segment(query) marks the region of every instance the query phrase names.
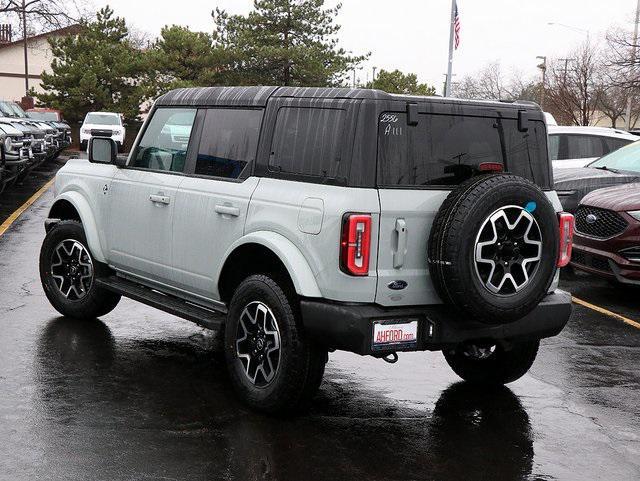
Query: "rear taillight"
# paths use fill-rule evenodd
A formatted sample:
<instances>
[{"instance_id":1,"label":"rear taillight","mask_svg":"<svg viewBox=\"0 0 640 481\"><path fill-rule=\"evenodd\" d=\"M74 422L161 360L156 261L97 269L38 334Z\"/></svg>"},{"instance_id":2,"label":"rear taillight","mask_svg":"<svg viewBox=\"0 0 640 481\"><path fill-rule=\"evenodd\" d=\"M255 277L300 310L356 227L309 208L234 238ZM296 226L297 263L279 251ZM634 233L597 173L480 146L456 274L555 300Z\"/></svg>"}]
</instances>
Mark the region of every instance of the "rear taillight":
<instances>
[{"instance_id":1,"label":"rear taillight","mask_svg":"<svg viewBox=\"0 0 640 481\"><path fill-rule=\"evenodd\" d=\"M569 264L571 257L573 243L574 225L574 216L569 213L563 212L559 214L559 251L557 263L557 267L563 267Z\"/></svg>"},{"instance_id":2,"label":"rear taillight","mask_svg":"<svg viewBox=\"0 0 640 481\"><path fill-rule=\"evenodd\" d=\"M345 273L356 276L364 276L368 275L369 267L371 234L371 215L367 214L346 214L343 219L341 239L341 268Z\"/></svg>"}]
</instances>

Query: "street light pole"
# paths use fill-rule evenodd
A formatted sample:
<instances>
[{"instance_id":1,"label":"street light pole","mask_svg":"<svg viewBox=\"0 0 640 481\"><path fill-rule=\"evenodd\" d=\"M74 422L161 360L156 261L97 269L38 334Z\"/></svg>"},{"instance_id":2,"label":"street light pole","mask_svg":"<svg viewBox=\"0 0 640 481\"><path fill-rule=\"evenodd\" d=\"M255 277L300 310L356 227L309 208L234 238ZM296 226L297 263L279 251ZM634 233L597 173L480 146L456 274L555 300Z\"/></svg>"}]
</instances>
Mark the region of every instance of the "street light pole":
<instances>
[{"instance_id":1,"label":"street light pole","mask_svg":"<svg viewBox=\"0 0 640 481\"><path fill-rule=\"evenodd\" d=\"M23 34L23 44L24 56L25 78L25 96L28 96L29 88L28 50L27 26L26 18L26 4L25 0L22 0L22 12Z\"/></svg>"},{"instance_id":2,"label":"street light pole","mask_svg":"<svg viewBox=\"0 0 640 481\"><path fill-rule=\"evenodd\" d=\"M635 65L637 51L638 33L638 26L640 19L640 0L638 0L637 4L635 20L634 31L634 36L631 55L631 66L632 70L635 70ZM627 130L631 129L631 118L632 98L631 93L628 93L626 109L625 124Z\"/></svg>"},{"instance_id":3,"label":"street light pole","mask_svg":"<svg viewBox=\"0 0 640 481\"><path fill-rule=\"evenodd\" d=\"M542 82L540 98L540 106L544 111L545 94L546 80L547 60L547 56L537 56L536 59L542 60L542 63L537 66L542 72Z\"/></svg>"}]
</instances>

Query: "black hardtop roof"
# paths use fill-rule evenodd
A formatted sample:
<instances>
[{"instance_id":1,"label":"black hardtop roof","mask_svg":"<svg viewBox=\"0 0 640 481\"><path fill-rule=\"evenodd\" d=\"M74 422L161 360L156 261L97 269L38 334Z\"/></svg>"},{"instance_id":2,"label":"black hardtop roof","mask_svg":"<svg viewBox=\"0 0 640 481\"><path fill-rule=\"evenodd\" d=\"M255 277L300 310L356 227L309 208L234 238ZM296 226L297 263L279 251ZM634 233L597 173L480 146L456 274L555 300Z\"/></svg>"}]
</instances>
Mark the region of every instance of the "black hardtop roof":
<instances>
[{"instance_id":1,"label":"black hardtop roof","mask_svg":"<svg viewBox=\"0 0 640 481\"><path fill-rule=\"evenodd\" d=\"M249 86L244 87L200 87L175 89L159 97L156 101L156 106L233 106L264 107L271 97L330 99L355 99L437 103L481 106L499 108L511 108L519 110L541 110L539 106L532 102L510 102L479 100L471 100L452 98L390 94L380 90L373 89L351 88L301 87Z\"/></svg>"}]
</instances>

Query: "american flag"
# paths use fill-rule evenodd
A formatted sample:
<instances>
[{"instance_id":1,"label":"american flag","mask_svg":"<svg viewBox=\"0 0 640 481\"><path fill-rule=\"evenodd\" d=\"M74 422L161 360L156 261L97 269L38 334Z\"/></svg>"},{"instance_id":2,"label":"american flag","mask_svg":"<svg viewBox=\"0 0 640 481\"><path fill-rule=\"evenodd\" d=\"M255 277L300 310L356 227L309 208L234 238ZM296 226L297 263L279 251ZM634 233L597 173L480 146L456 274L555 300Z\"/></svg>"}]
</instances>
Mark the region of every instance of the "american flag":
<instances>
[{"instance_id":1,"label":"american flag","mask_svg":"<svg viewBox=\"0 0 640 481\"><path fill-rule=\"evenodd\" d=\"M460 42L460 20L459 13L457 5L457 1L455 4L454 29L455 35L455 49L457 50L459 46Z\"/></svg>"}]
</instances>

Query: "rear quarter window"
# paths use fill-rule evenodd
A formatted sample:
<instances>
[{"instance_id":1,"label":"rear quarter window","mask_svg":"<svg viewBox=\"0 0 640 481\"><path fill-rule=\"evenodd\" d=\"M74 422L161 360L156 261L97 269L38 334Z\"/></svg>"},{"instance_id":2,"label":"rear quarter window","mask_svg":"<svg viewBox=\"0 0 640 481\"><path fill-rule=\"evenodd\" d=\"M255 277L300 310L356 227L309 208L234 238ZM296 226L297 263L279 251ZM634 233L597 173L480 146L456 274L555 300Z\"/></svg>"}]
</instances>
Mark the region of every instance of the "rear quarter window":
<instances>
[{"instance_id":1,"label":"rear quarter window","mask_svg":"<svg viewBox=\"0 0 640 481\"><path fill-rule=\"evenodd\" d=\"M272 143L268 167L271 172L286 173L319 178L333 178L345 175L341 156L345 124L345 111L340 109L296 107L283 107L278 111Z\"/></svg>"},{"instance_id":2,"label":"rear quarter window","mask_svg":"<svg viewBox=\"0 0 640 481\"><path fill-rule=\"evenodd\" d=\"M436 114L419 114L417 125L408 125L406 113L386 113L380 116L378 124L378 185L382 187L449 186L456 185L481 172L480 165L484 163L501 163L506 171L529 179L545 188L549 187L549 166L545 127L543 121L529 121L527 132L519 132L517 120L498 117L484 117Z\"/></svg>"}]
</instances>

